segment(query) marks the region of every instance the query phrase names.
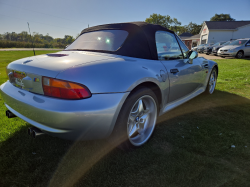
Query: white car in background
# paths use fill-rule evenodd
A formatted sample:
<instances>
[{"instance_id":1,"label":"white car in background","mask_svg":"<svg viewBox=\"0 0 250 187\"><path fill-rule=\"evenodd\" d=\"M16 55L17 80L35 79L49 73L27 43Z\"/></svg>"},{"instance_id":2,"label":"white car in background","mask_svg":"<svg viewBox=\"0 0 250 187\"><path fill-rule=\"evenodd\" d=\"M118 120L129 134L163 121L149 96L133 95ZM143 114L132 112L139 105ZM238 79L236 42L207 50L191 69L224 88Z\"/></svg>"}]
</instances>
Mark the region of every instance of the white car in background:
<instances>
[{"instance_id":1,"label":"white car in background","mask_svg":"<svg viewBox=\"0 0 250 187\"><path fill-rule=\"evenodd\" d=\"M243 58L245 56L250 56L250 38L242 38L244 39L239 39L234 41L228 45L224 47L223 47L219 49L217 54L222 57L230 57Z\"/></svg>"}]
</instances>

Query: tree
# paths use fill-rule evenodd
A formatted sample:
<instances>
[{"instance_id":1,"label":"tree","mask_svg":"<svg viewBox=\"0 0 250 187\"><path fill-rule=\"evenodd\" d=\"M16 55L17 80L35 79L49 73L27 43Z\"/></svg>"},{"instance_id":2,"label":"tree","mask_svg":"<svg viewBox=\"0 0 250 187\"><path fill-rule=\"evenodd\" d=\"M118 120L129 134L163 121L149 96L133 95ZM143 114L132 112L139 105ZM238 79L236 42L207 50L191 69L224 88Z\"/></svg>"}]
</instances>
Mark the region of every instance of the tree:
<instances>
[{"instance_id":1,"label":"tree","mask_svg":"<svg viewBox=\"0 0 250 187\"><path fill-rule=\"evenodd\" d=\"M73 37L69 35L65 35L63 41L64 44L71 44L74 40L74 38Z\"/></svg>"},{"instance_id":2,"label":"tree","mask_svg":"<svg viewBox=\"0 0 250 187\"><path fill-rule=\"evenodd\" d=\"M199 25L195 23L190 22L187 26L185 26L187 30L187 32L188 32L194 35L199 34L200 30L201 30L202 24Z\"/></svg>"},{"instance_id":3,"label":"tree","mask_svg":"<svg viewBox=\"0 0 250 187\"><path fill-rule=\"evenodd\" d=\"M157 24L167 28L171 27L170 26L173 22L173 21L169 15L165 16L158 14L152 13L154 14L151 14L149 18L146 18L145 22L153 24Z\"/></svg>"},{"instance_id":4,"label":"tree","mask_svg":"<svg viewBox=\"0 0 250 187\"><path fill-rule=\"evenodd\" d=\"M178 33L178 32L180 28L181 22L178 21L177 18L173 18L170 24L171 24L170 29L171 30L172 30L177 33Z\"/></svg>"},{"instance_id":5,"label":"tree","mask_svg":"<svg viewBox=\"0 0 250 187\"><path fill-rule=\"evenodd\" d=\"M178 26L177 25L176 30L170 29L172 30L178 35L182 34L183 33L188 32L187 26Z\"/></svg>"},{"instance_id":6,"label":"tree","mask_svg":"<svg viewBox=\"0 0 250 187\"><path fill-rule=\"evenodd\" d=\"M74 36L66 35L65 34L64 38L55 38L55 39L52 37L47 33L47 35L40 34L37 32L33 32L32 37L32 39L29 33L25 31L20 32L22 33L9 32L3 33L5 34L0 34L0 47L6 48L7 47L20 47L29 48L34 46L40 48L49 48L53 47L58 48L65 48L66 45L71 44L75 39L72 37ZM32 43L33 41L33 45Z\"/></svg>"},{"instance_id":7,"label":"tree","mask_svg":"<svg viewBox=\"0 0 250 187\"><path fill-rule=\"evenodd\" d=\"M235 21L235 19L231 18L230 14L215 14L215 16L214 16L209 20L212 21Z\"/></svg>"}]
</instances>

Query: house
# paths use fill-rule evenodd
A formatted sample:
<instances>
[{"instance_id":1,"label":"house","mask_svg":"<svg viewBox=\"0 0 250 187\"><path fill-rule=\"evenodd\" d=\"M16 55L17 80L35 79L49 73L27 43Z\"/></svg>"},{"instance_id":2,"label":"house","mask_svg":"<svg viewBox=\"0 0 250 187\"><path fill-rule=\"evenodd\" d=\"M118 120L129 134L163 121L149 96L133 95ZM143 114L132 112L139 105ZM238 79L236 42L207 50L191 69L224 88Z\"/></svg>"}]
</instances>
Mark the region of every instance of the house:
<instances>
[{"instance_id":1,"label":"house","mask_svg":"<svg viewBox=\"0 0 250 187\"><path fill-rule=\"evenodd\" d=\"M250 38L250 21L204 21L203 25L199 34L200 34L200 38L201 44L210 43L215 43L221 41L228 41L232 39L246 38Z\"/></svg>"},{"instance_id":2,"label":"house","mask_svg":"<svg viewBox=\"0 0 250 187\"><path fill-rule=\"evenodd\" d=\"M192 47L195 47L199 45L200 43L200 34L196 34L198 35L194 35L190 37L183 39L182 40L184 43L185 41L186 46L191 50Z\"/></svg>"},{"instance_id":3,"label":"house","mask_svg":"<svg viewBox=\"0 0 250 187\"><path fill-rule=\"evenodd\" d=\"M191 33L186 32L179 35L179 36L182 40L190 37L193 36Z\"/></svg>"}]
</instances>

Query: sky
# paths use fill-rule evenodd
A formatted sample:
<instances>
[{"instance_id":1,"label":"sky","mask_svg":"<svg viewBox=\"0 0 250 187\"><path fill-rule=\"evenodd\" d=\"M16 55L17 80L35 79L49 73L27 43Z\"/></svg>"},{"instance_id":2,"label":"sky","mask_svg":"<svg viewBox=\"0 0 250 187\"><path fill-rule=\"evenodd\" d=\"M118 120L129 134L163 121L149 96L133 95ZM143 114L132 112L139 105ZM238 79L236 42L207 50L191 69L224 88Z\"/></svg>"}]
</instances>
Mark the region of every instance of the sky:
<instances>
[{"instance_id":1,"label":"sky","mask_svg":"<svg viewBox=\"0 0 250 187\"><path fill-rule=\"evenodd\" d=\"M62 38L66 35L70 35L76 37L84 28L102 24L126 22L137 21L145 21L151 14L155 13L163 15L168 15L172 18L177 18L183 25L187 25L190 22L200 24L204 21L209 21L212 16L223 13L232 15L230 16L238 21L243 20L250 20L250 0L211 0L207 1L203 0L122 0L41 0L0 0L0 34L7 32L17 32L28 31L27 21L29 23L31 32L37 32L44 35L48 34L55 38Z\"/></svg>"}]
</instances>

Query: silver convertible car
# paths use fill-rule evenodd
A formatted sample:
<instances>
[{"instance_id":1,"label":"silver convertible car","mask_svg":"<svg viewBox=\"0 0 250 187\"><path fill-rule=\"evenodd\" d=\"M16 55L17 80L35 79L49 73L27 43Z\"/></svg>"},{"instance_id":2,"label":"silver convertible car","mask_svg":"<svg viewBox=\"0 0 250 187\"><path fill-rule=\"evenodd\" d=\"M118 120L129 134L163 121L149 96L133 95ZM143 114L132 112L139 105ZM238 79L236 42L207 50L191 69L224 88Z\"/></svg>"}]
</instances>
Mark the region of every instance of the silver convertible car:
<instances>
[{"instance_id":1,"label":"silver convertible car","mask_svg":"<svg viewBox=\"0 0 250 187\"><path fill-rule=\"evenodd\" d=\"M105 138L110 136L112 141L119 142L119 146L124 149L132 149L143 145L151 136L155 128L157 117L186 102L204 92L212 94L215 89L218 72L218 67L217 63L197 56L197 52L189 50L175 33L161 26L139 22L108 24L84 29L75 41L63 51L16 60L7 66L8 81L1 85L0 90L4 103L7 108L6 114L9 118L17 116L32 125L34 127L28 129L29 134L36 136L44 133L57 137L75 140L85 140Z\"/></svg>"}]
</instances>

